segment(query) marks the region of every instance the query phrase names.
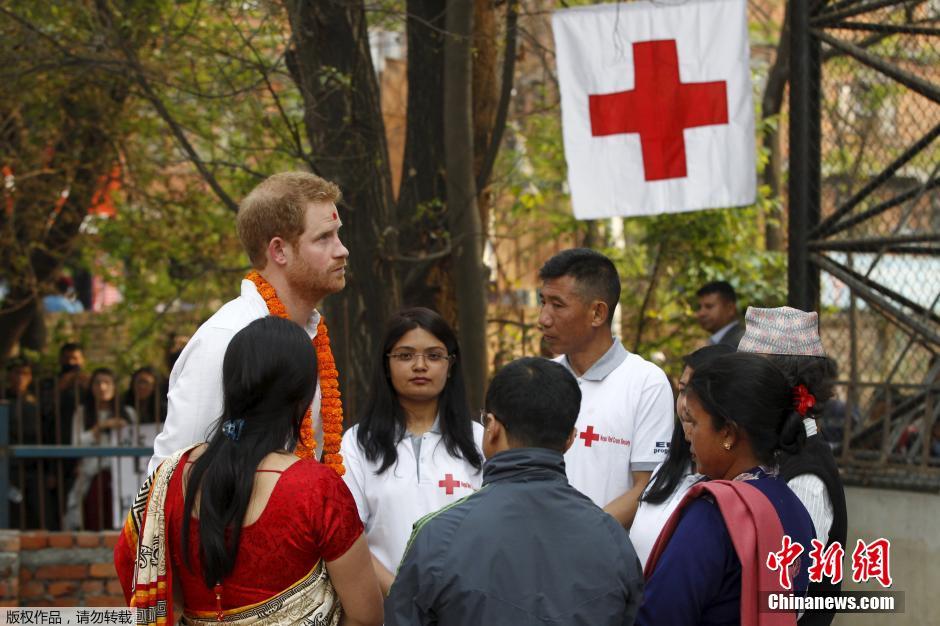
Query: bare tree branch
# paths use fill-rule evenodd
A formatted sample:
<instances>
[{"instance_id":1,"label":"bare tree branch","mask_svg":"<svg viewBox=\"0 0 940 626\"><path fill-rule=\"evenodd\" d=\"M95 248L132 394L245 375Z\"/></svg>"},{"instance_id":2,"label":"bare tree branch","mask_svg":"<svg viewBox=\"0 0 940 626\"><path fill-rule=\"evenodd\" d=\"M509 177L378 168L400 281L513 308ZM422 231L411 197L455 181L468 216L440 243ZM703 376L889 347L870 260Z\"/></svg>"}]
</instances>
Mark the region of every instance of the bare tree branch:
<instances>
[{"instance_id":1,"label":"bare tree branch","mask_svg":"<svg viewBox=\"0 0 940 626\"><path fill-rule=\"evenodd\" d=\"M477 176L476 187L478 191L483 190L488 184L501 143L507 120L509 105L513 89L516 52L518 9L518 0L508 0L507 5L506 30L506 39L504 50L502 80L499 103L497 109L497 114L489 144L484 154L484 159Z\"/></svg>"},{"instance_id":2,"label":"bare tree branch","mask_svg":"<svg viewBox=\"0 0 940 626\"><path fill-rule=\"evenodd\" d=\"M266 87L274 102L279 114L290 134L296 151L298 155L303 155L305 152L300 132L296 125L292 121L287 114L276 91L273 86L270 79L269 74L260 54L251 42L244 35L240 28L234 22L230 20L236 32L254 56L257 62L256 68L261 72L262 79Z\"/></svg>"},{"instance_id":3,"label":"bare tree branch","mask_svg":"<svg viewBox=\"0 0 940 626\"><path fill-rule=\"evenodd\" d=\"M221 186L188 139L182 128L177 122L160 97L152 87L140 62L135 52L114 27L114 16L109 7L103 2L103 16L109 22L110 30L114 36L118 47L122 52L127 61L135 81L143 91L143 95L152 105L160 117L169 127L180 146L200 173L206 182L225 206L234 212L238 211L238 205Z\"/></svg>"}]
</instances>

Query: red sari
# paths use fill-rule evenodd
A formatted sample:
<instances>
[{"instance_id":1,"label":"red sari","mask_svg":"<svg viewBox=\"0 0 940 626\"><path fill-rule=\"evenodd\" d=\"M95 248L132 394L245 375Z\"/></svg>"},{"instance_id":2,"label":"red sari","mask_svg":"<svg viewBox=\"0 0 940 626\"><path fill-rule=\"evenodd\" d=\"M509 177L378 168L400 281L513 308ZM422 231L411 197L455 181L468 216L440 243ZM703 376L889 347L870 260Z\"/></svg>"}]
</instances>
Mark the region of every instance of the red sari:
<instances>
[{"instance_id":1,"label":"red sari","mask_svg":"<svg viewBox=\"0 0 940 626\"><path fill-rule=\"evenodd\" d=\"M234 570L223 582L222 611L227 616L241 616L244 612L295 590L300 583L309 579L326 576L322 563L341 557L364 531L354 501L342 480L328 467L311 459L297 461L281 474L260 517L242 530ZM206 585L202 575L198 518L190 523L190 570L184 562L181 540L183 512L182 470L190 453L186 451L179 460L177 469L169 479L163 506L167 562L167 599L172 598L172 582L182 586L186 617L199 621L214 620L217 612L216 594ZM115 551L115 563L129 603L133 594L134 566L139 557L133 533L126 528ZM171 575L179 578L173 582Z\"/></svg>"}]
</instances>

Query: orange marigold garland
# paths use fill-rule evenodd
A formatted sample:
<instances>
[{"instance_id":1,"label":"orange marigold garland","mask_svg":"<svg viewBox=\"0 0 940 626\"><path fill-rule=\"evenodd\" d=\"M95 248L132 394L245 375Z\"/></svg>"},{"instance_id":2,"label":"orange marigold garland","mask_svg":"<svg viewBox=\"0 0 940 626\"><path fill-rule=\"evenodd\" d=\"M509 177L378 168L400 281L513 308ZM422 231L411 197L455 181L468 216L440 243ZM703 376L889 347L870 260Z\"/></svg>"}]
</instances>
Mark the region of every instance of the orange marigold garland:
<instances>
[{"instance_id":1,"label":"orange marigold garland","mask_svg":"<svg viewBox=\"0 0 940 626\"><path fill-rule=\"evenodd\" d=\"M339 454L343 430L343 412L338 379L339 374L331 350L327 327L324 320L321 316L313 343L316 350L321 394L321 417L323 425L324 436L322 462L334 469L341 477L345 472L342 456Z\"/></svg>"},{"instance_id":2,"label":"orange marigold garland","mask_svg":"<svg viewBox=\"0 0 940 626\"><path fill-rule=\"evenodd\" d=\"M342 456L339 454L343 428L343 413L338 378L338 373L330 346L327 326L322 316L317 327L317 333L312 342L317 354L318 374L321 393L321 407L320 411L324 434L323 451L321 462L329 466L341 477L345 472ZM265 302L271 315L283 318L289 317L286 308L278 297L272 285L256 271L252 271L245 277L254 283ZM313 431L311 409L308 407L303 419L301 429L301 438L294 452L300 458L313 458L316 443Z\"/></svg>"}]
</instances>

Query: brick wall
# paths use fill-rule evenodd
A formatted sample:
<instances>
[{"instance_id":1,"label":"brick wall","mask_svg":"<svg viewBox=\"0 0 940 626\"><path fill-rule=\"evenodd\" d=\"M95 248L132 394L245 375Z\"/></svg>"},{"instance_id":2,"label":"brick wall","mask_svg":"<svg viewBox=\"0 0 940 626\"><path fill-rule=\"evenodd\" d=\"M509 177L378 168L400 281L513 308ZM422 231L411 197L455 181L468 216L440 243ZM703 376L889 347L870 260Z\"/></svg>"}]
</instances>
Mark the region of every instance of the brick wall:
<instances>
[{"instance_id":1,"label":"brick wall","mask_svg":"<svg viewBox=\"0 0 940 626\"><path fill-rule=\"evenodd\" d=\"M118 537L118 532L86 532L82 533L0 530L0 606L125 606L124 597L113 566L113 549Z\"/></svg>"}]
</instances>

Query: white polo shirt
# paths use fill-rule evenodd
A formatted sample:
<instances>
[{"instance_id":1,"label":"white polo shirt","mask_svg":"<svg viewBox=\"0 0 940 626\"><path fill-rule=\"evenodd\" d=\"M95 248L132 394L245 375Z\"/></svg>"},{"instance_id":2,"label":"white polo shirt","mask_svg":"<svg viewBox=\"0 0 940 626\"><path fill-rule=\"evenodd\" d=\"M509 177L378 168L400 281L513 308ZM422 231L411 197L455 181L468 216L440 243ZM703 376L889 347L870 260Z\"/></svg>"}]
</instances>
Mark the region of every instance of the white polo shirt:
<instances>
[{"instance_id":1,"label":"white polo shirt","mask_svg":"<svg viewBox=\"0 0 940 626\"><path fill-rule=\"evenodd\" d=\"M346 469L344 479L356 502L373 555L392 573L396 571L403 555L414 523L422 517L472 493L480 487L483 473L462 458L454 458L449 454L441 436L439 423L436 419L432 429L420 436L405 435L397 446L397 462L380 475L376 474L380 462L369 461L357 441L358 425L352 427L344 434L341 449ZM483 426L473 422L474 441L482 456Z\"/></svg>"},{"instance_id":2,"label":"white polo shirt","mask_svg":"<svg viewBox=\"0 0 940 626\"><path fill-rule=\"evenodd\" d=\"M665 374L658 366L627 350L615 340L610 349L581 376L576 376L582 395L580 412L576 423L577 435L573 444L564 457L569 483L590 498L598 506L603 507L632 487L632 471L651 471L666 458L673 430L674 414L672 389ZM574 373L565 355L555 359Z\"/></svg>"}]
</instances>

